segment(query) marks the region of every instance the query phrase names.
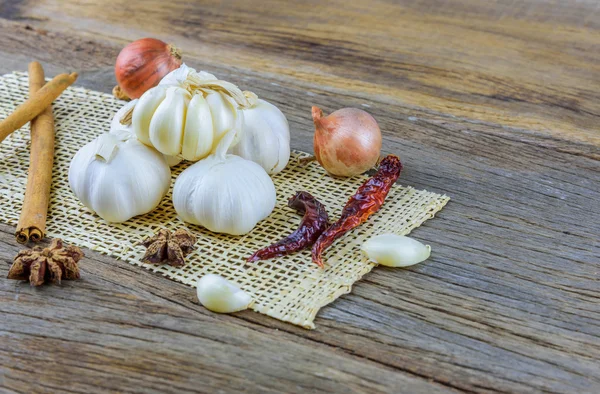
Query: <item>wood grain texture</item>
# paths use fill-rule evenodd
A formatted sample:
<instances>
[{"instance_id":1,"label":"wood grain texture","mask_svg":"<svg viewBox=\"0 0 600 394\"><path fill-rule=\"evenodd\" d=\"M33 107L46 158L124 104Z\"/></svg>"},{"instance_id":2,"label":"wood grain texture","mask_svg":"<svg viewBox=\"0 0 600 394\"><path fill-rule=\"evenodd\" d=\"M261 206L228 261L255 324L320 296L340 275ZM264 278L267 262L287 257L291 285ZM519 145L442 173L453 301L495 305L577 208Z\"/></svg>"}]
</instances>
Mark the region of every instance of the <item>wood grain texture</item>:
<instances>
[{"instance_id":1,"label":"wood grain texture","mask_svg":"<svg viewBox=\"0 0 600 394\"><path fill-rule=\"evenodd\" d=\"M98 2L62 1L25 1L17 17L12 6L11 17L40 21L40 26L113 39L130 40L147 35L158 35L185 48L184 55L203 58L209 65L223 64L256 70L263 75L277 75L278 79L287 77L311 84L326 86L334 92L348 92L371 99L392 100L398 104L425 107L439 112L551 135L558 135L589 143L600 143L596 125L600 114L599 82L600 62L598 21L600 14L597 1L578 1L576 7L572 2L523 0L483 4L479 0L425 1L326 1L288 2L277 0L254 2L204 0L200 2L148 0L141 6L129 1L125 7L120 0Z\"/></svg>"},{"instance_id":2,"label":"wood grain texture","mask_svg":"<svg viewBox=\"0 0 600 394\"><path fill-rule=\"evenodd\" d=\"M103 3L67 1L1 1L0 16L0 71L24 70L31 59L41 60L49 75L73 69L80 72L79 85L108 92L114 87L113 61L124 42L143 36L153 36L182 45L186 62L236 83L279 106L290 121L293 148L311 152L310 105L318 105L328 112L348 105L367 109L378 121L384 134L384 151L401 155L406 167L400 183L451 195L452 201L438 216L412 234L434 247L429 261L405 270L377 268L345 296L323 310L316 322L318 329L310 332L249 311L225 317L199 307L192 289L87 250L80 281L33 289L22 283L0 279L0 387L13 392L89 391L158 392L193 391L314 392L568 392L595 393L600 391L600 141L598 129L600 70L600 21L597 2L436 0L389 2L261 2L260 6L237 2L146 2L143 7L132 0L122 7L112 0ZM9 263L18 250L11 227L0 225L0 260ZM0 264L0 276L5 277L9 265Z\"/></svg>"}]
</instances>

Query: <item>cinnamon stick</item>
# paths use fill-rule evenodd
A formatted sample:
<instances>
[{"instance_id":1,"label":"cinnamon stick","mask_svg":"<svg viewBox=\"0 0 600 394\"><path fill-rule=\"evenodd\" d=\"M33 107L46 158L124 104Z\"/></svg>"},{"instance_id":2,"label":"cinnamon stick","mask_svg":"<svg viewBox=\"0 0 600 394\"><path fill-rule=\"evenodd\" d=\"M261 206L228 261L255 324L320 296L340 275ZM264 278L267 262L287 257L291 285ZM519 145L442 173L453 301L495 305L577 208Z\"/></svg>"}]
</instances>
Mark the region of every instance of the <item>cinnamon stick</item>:
<instances>
[{"instance_id":1,"label":"cinnamon stick","mask_svg":"<svg viewBox=\"0 0 600 394\"><path fill-rule=\"evenodd\" d=\"M54 122L51 105L48 105L38 116L31 120L31 140L30 163L24 201L16 233L17 242L25 243L29 240L40 242L45 237L45 227L49 202L54 151ZM42 89L45 83L44 71L40 63L32 61L29 65L29 93L32 98Z\"/></svg>"},{"instance_id":2,"label":"cinnamon stick","mask_svg":"<svg viewBox=\"0 0 600 394\"><path fill-rule=\"evenodd\" d=\"M76 81L77 77L77 73L59 74L46 84L34 94L30 95L30 98L16 108L15 111L0 123L0 143L10 134L23 126L41 113L50 106L53 101L68 87Z\"/></svg>"}]
</instances>

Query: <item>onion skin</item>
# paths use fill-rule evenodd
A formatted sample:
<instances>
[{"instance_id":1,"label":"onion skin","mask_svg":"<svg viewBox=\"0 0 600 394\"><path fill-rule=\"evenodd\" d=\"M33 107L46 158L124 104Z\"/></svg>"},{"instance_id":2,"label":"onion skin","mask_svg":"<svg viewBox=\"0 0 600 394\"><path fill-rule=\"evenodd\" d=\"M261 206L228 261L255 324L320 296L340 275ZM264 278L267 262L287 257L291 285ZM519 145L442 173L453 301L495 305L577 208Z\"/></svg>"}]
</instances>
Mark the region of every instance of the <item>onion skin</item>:
<instances>
[{"instance_id":1,"label":"onion skin","mask_svg":"<svg viewBox=\"0 0 600 394\"><path fill-rule=\"evenodd\" d=\"M336 111L325 117L320 107L312 106L312 115L315 126L314 143L314 150L317 161L331 174L336 176L347 177L361 174L374 167L379 159L382 142L381 132L375 119L365 111L354 108L344 108Z\"/></svg>"},{"instance_id":2,"label":"onion skin","mask_svg":"<svg viewBox=\"0 0 600 394\"><path fill-rule=\"evenodd\" d=\"M138 98L149 89L157 85L164 76L170 72L180 67L182 62L180 51L175 47L157 39L149 38L143 38L129 44L121 50L117 58L115 66L115 74L118 84L125 93L132 99Z\"/></svg>"}]
</instances>

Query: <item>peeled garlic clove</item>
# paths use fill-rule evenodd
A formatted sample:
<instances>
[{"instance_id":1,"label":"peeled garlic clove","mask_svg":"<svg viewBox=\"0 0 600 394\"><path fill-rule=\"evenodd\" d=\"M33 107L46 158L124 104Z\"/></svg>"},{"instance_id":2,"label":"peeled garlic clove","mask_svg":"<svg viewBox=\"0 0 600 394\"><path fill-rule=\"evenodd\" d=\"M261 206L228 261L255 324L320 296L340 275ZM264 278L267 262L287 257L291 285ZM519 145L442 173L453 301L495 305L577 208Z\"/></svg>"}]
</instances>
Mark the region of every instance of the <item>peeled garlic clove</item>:
<instances>
[{"instance_id":1,"label":"peeled garlic clove","mask_svg":"<svg viewBox=\"0 0 600 394\"><path fill-rule=\"evenodd\" d=\"M253 302L251 296L221 276L213 274L208 274L199 279L197 283L197 295L199 300L202 305L213 312L224 313L230 313L240 311L248 308Z\"/></svg>"},{"instance_id":2,"label":"peeled garlic clove","mask_svg":"<svg viewBox=\"0 0 600 394\"><path fill-rule=\"evenodd\" d=\"M421 262L429 258L431 250L430 246L408 237L394 234L383 234L372 238L365 242L361 249L368 259L382 265L393 267L407 267Z\"/></svg>"},{"instance_id":3,"label":"peeled garlic clove","mask_svg":"<svg viewBox=\"0 0 600 394\"><path fill-rule=\"evenodd\" d=\"M199 160L205 157L212 151L213 145L213 123L209 105L206 99L200 94L196 94L191 100L188 107L185 125L182 151L182 155L186 160L195 161Z\"/></svg>"},{"instance_id":4,"label":"peeled garlic clove","mask_svg":"<svg viewBox=\"0 0 600 394\"><path fill-rule=\"evenodd\" d=\"M147 146L152 146L149 134L150 124L156 110L166 96L166 86L157 86L147 91L143 94L134 108L132 116L132 124L133 130L139 140Z\"/></svg>"},{"instance_id":5,"label":"peeled garlic clove","mask_svg":"<svg viewBox=\"0 0 600 394\"><path fill-rule=\"evenodd\" d=\"M150 140L153 146L162 153L166 155L178 155L181 151L183 139L183 133L187 107L190 100L190 94L185 89L177 87L170 87L167 90L165 99L159 105L154 114L150 123Z\"/></svg>"}]
</instances>

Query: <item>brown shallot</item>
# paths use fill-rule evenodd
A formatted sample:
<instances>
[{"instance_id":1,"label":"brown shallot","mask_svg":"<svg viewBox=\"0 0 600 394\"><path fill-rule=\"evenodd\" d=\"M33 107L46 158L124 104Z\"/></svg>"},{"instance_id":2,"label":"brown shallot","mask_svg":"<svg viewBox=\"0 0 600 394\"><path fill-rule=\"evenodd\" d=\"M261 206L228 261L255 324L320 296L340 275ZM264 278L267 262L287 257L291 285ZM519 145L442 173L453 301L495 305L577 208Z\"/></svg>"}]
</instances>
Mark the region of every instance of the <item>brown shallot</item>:
<instances>
[{"instance_id":1,"label":"brown shallot","mask_svg":"<svg viewBox=\"0 0 600 394\"><path fill-rule=\"evenodd\" d=\"M327 116L323 116L323 112L319 107L312 106L312 115L315 127L314 142L314 148L315 156L320 165L332 175L348 177L360 174L374 167L379 159L382 142L382 138L379 126L373 117L363 110L354 108L344 108L336 111Z\"/></svg>"},{"instance_id":2,"label":"brown shallot","mask_svg":"<svg viewBox=\"0 0 600 394\"><path fill-rule=\"evenodd\" d=\"M182 63L181 54L179 49L158 39L150 38L144 38L132 42L122 49L117 58L115 68L115 74L119 88L115 91L124 98L123 93L127 96L132 99L138 98L149 89L157 85L163 77L172 71L180 67Z\"/></svg>"}]
</instances>

